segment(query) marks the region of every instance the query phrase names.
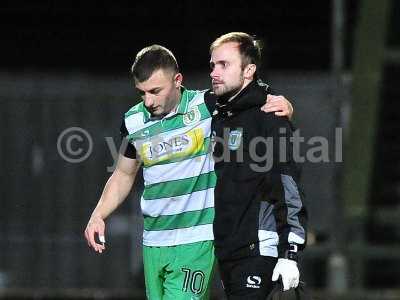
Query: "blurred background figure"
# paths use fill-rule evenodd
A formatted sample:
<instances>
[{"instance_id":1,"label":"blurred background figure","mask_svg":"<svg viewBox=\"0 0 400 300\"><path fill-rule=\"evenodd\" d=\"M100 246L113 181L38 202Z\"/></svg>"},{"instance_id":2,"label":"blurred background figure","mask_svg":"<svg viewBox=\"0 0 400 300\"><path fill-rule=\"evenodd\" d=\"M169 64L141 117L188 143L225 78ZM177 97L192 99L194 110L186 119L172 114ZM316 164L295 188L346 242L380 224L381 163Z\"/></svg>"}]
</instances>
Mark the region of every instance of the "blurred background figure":
<instances>
[{"instance_id":1,"label":"blurred background figure","mask_svg":"<svg viewBox=\"0 0 400 300\"><path fill-rule=\"evenodd\" d=\"M153 43L164 45L173 51L186 76L184 85L192 89L210 87L208 47L215 38L226 32L241 31L252 33L264 41L264 56L268 60L262 65L260 76L278 92L294 102L294 121L302 128L296 141L303 170L302 182L307 192L310 238L307 252L301 257L303 279L315 296L324 299L400 299L400 228L397 220L400 212L400 140L397 133L399 128L400 22L400 1L346 0L315 1L306 4L285 0L278 3L207 1L159 2L155 8L144 2L126 4L89 1L78 4L51 1L37 2L22 1L2 3L0 11L2 41L0 60L0 165L2 169L0 223L0 299L53 299L57 297L67 299L143 299L145 294L140 249L142 226L139 203L143 181L139 177L129 199L110 219L106 252L101 257L91 253L81 234L106 180L112 172L120 143L118 130L122 114L141 98L134 91L129 69L138 50ZM214 299L224 299L217 277L212 291Z\"/></svg>"}]
</instances>

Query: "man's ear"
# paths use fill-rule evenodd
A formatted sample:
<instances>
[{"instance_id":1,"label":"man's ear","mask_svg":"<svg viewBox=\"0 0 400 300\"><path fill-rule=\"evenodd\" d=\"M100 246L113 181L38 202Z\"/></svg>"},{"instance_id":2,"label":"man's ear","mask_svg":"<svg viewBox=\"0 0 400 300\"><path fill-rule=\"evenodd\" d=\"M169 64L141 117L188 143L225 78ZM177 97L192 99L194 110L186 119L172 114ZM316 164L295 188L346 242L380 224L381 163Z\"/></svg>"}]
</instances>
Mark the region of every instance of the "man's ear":
<instances>
[{"instance_id":1,"label":"man's ear","mask_svg":"<svg viewBox=\"0 0 400 300\"><path fill-rule=\"evenodd\" d=\"M176 88L180 88L182 84L183 79L183 75L181 73L177 73L174 78L174 80Z\"/></svg>"},{"instance_id":2,"label":"man's ear","mask_svg":"<svg viewBox=\"0 0 400 300\"><path fill-rule=\"evenodd\" d=\"M244 72L244 77L248 79L252 79L256 71L256 65L254 64L249 64L245 67Z\"/></svg>"}]
</instances>

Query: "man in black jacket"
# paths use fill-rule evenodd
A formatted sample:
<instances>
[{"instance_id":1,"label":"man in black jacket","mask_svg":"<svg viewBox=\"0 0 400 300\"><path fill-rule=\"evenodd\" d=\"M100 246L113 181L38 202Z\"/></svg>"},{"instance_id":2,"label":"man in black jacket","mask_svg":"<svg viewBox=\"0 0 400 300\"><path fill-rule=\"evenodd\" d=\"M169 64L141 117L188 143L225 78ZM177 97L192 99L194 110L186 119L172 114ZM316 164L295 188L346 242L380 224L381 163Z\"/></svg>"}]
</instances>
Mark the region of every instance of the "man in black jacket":
<instances>
[{"instance_id":1,"label":"man in black jacket","mask_svg":"<svg viewBox=\"0 0 400 300\"><path fill-rule=\"evenodd\" d=\"M215 209L214 232L216 254L218 258L222 280L228 299L264 299L272 289L273 282L281 278L285 290L297 287L299 280L299 271L297 265L297 252L305 247L306 239L306 212L298 185L298 170L294 162L290 139L293 127L287 117L279 117L271 113L265 114L259 110L265 98L257 86L256 73L260 60L260 48L257 42L247 33L233 32L220 37L210 46L213 92L218 97L212 125L215 136L214 156L216 173L218 178L215 190Z\"/></svg>"}]
</instances>

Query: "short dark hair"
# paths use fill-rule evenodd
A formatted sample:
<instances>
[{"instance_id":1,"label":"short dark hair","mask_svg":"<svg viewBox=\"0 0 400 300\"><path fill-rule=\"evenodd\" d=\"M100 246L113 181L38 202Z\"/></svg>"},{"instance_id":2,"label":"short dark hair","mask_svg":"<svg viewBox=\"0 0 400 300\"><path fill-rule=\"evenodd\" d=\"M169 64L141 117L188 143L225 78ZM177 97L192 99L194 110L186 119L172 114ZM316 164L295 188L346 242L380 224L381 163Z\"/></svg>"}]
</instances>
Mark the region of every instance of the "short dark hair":
<instances>
[{"instance_id":1,"label":"short dark hair","mask_svg":"<svg viewBox=\"0 0 400 300\"><path fill-rule=\"evenodd\" d=\"M232 32L223 35L219 37L211 44L210 49L210 54L216 48L222 45L229 42L235 42L239 44L239 51L241 55L242 59L242 68L249 64L255 64L258 68L261 63L261 49L262 51L261 41L256 39L250 35L246 33L242 32Z\"/></svg>"},{"instance_id":2,"label":"short dark hair","mask_svg":"<svg viewBox=\"0 0 400 300\"><path fill-rule=\"evenodd\" d=\"M151 45L140 50L137 54L134 62L131 68L131 72L136 80L141 82L148 80L154 72L160 69L173 71L175 74L179 72L178 64L172 52L168 49L162 46L158 45Z\"/></svg>"}]
</instances>

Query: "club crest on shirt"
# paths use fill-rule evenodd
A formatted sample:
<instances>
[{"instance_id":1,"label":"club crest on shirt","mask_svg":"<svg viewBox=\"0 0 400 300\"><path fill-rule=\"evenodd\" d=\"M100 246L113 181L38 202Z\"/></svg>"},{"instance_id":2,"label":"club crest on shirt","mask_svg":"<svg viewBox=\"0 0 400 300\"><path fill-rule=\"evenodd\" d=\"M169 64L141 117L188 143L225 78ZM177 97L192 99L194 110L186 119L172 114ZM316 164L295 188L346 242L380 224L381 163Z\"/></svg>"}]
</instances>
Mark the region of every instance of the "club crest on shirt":
<instances>
[{"instance_id":1,"label":"club crest on shirt","mask_svg":"<svg viewBox=\"0 0 400 300\"><path fill-rule=\"evenodd\" d=\"M240 147L242 138L242 129L240 128L240 129L233 130L229 132L228 148L231 150L236 150Z\"/></svg>"},{"instance_id":2,"label":"club crest on shirt","mask_svg":"<svg viewBox=\"0 0 400 300\"><path fill-rule=\"evenodd\" d=\"M147 128L146 130L143 130L140 135L141 135L141 137L145 138L149 136L150 132Z\"/></svg>"},{"instance_id":3,"label":"club crest on shirt","mask_svg":"<svg viewBox=\"0 0 400 300\"><path fill-rule=\"evenodd\" d=\"M191 108L190 111L186 113L183 117L183 122L185 125L189 125L195 123L199 121L201 117L201 114L199 109L197 105Z\"/></svg>"}]
</instances>

